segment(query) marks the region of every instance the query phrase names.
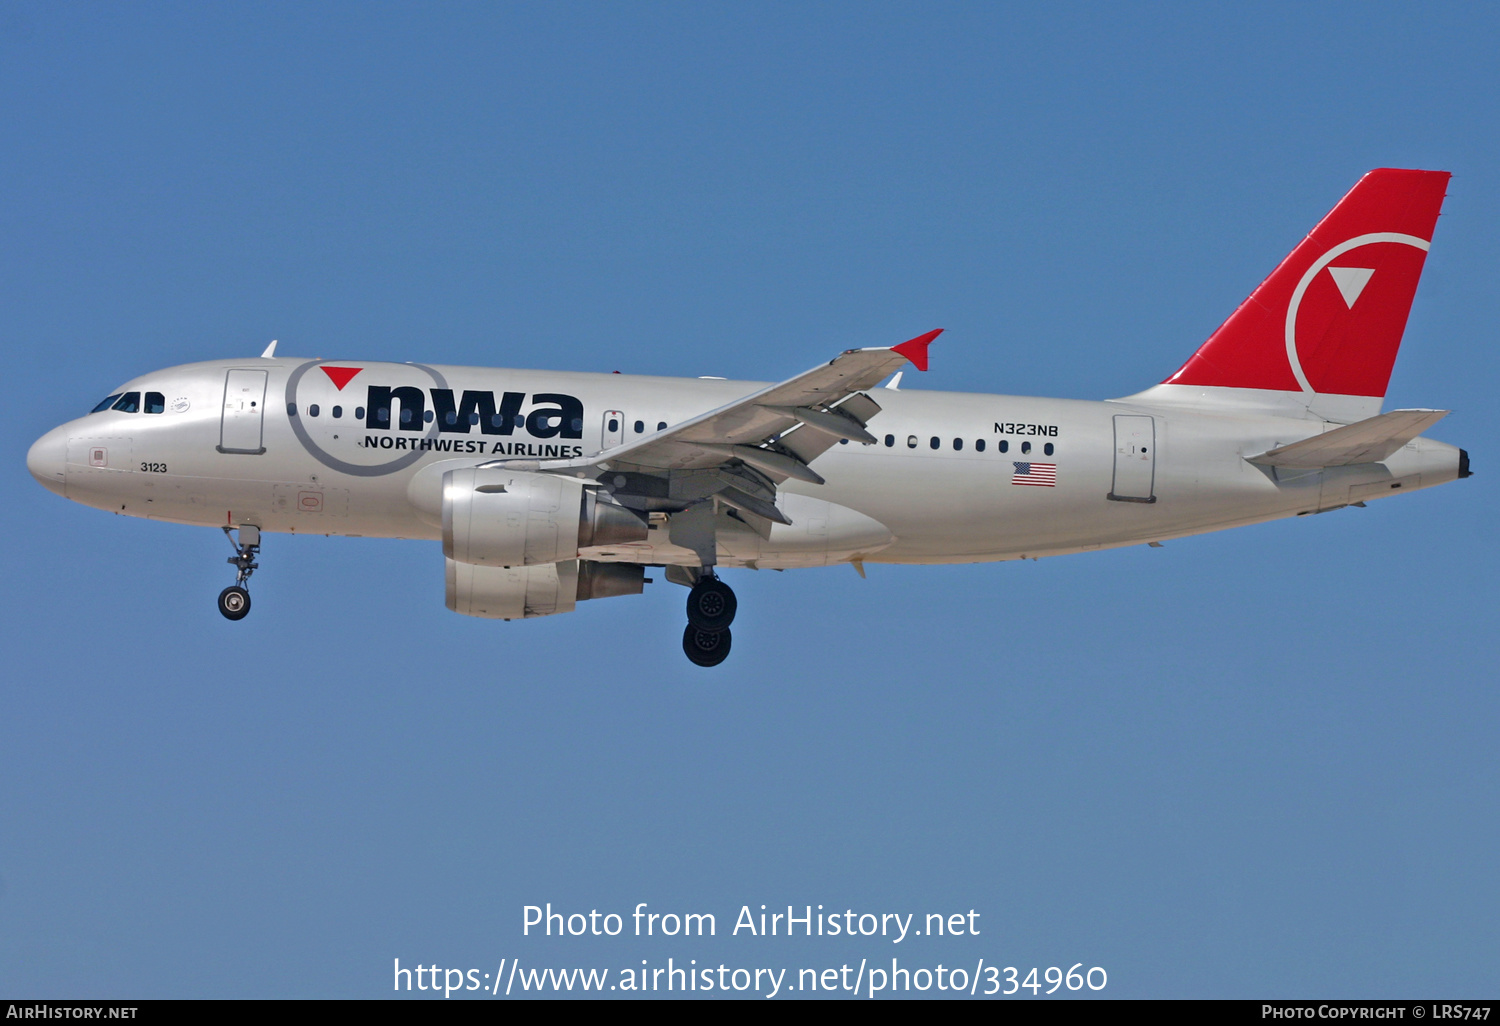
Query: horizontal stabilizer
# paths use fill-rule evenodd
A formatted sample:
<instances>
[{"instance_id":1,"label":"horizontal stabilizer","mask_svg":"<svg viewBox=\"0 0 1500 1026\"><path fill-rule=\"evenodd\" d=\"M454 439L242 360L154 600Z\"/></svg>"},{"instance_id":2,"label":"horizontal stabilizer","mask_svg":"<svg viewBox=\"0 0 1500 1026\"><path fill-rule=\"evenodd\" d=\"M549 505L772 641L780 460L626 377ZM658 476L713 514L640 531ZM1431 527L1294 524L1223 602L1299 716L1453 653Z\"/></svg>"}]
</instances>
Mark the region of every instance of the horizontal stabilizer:
<instances>
[{"instance_id":1,"label":"horizontal stabilizer","mask_svg":"<svg viewBox=\"0 0 1500 1026\"><path fill-rule=\"evenodd\" d=\"M1392 411L1349 425L1341 426L1317 436L1273 449L1248 459L1251 463L1267 466L1308 469L1381 462L1446 415L1450 411L1413 409Z\"/></svg>"}]
</instances>

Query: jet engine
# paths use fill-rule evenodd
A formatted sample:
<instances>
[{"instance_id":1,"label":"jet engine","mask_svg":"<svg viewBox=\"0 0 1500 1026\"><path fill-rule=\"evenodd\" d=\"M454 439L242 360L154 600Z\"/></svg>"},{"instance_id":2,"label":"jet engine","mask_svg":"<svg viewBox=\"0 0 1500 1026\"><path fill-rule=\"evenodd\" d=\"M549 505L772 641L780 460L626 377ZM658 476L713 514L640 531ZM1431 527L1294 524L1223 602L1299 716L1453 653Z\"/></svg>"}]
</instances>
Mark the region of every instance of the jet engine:
<instances>
[{"instance_id":1,"label":"jet engine","mask_svg":"<svg viewBox=\"0 0 1500 1026\"><path fill-rule=\"evenodd\" d=\"M502 567L477 565L448 559L446 563L446 602L449 609L464 615L507 620L538 617L573 611L578 601L641 593L645 582L643 566L579 560L568 560L543 565Z\"/></svg>"},{"instance_id":2,"label":"jet engine","mask_svg":"<svg viewBox=\"0 0 1500 1026\"><path fill-rule=\"evenodd\" d=\"M442 491L442 529L445 556L459 563L493 567L537 566L575 558L580 548L643 541L649 536L647 522L639 515L607 500L575 478L500 469L462 468L444 473Z\"/></svg>"}]
</instances>

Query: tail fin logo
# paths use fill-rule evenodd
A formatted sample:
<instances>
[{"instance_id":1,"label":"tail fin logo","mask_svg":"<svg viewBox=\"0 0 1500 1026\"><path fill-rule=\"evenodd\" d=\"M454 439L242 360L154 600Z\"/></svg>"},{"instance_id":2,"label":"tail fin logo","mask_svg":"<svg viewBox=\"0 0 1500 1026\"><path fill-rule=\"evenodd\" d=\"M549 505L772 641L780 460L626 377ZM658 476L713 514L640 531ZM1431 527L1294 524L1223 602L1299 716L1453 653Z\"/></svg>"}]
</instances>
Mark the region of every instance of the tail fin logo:
<instances>
[{"instance_id":1,"label":"tail fin logo","mask_svg":"<svg viewBox=\"0 0 1500 1026\"><path fill-rule=\"evenodd\" d=\"M1308 378L1298 346L1298 317L1310 286L1326 267L1346 310L1350 312L1375 273L1375 268L1357 267L1333 267L1331 261L1363 247L1381 244L1395 244L1416 248L1424 258L1431 245L1428 241L1408 234L1389 232L1379 232L1357 236L1329 249L1308 267L1292 294L1287 310L1285 327L1286 353L1291 370L1302 391L1309 394L1316 391ZM1316 338L1321 335L1322 324L1308 332ZM1328 317L1326 311L1322 317L1313 318L1326 324ZM1420 262L1416 270L1420 274Z\"/></svg>"},{"instance_id":2,"label":"tail fin logo","mask_svg":"<svg viewBox=\"0 0 1500 1026\"><path fill-rule=\"evenodd\" d=\"M1331 395L1373 398L1384 397L1450 178L1446 172L1382 168L1367 173L1334 207L1170 379L1167 384L1269 390L1298 396Z\"/></svg>"},{"instance_id":3,"label":"tail fin logo","mask_svg":"<svg viewBox=\"0 0 1500 1026\"><path fill-rule=\"evenodd\" d=\"M1351 310L1374 272L1373 268L1329 267L1328 269L1347 305Z\"/></svg>"}]
</instances>

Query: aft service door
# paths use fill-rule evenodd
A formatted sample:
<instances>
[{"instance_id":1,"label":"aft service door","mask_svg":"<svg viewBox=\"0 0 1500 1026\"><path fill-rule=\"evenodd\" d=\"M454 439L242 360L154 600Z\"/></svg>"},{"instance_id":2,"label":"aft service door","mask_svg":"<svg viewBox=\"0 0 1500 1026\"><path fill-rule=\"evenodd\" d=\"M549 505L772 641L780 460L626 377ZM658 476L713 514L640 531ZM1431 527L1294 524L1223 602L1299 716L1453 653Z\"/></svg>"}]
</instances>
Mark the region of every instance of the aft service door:
<instances>
[{"instance_id":1,"label":"aft service door","mask_svg":"<svg viewBox=\"0 0 1500 1026\"><path fill-rule=\"evenodd\" d=\"M605 412L603 419L602 444L601 448L606 450L622 444L624 439L624 414L620 411L611 410Z\"/></svg>"},{"instance_id":2,"label":"aft service door","mask_svg":"<svg viewBox=\"0 0 1500 1026\"><path fill-rule=\"evenodd\" d=\"M267 370L231 370L227 372L221 426L221 440L217 449L222 453L263 454L265 450L263 443L263 420L265 395L267 383Z\"/></svg>"},{"instance_id":3,"label":"aft service door","mask_svg":"<svg viewBox=\"0 0 1500 1026\"><path fill-rule=\"evenodd\" d=\"M1154 464L1156 449L1154 418L1149 416L1127 415L1115 415L1114 422L1115 450L1112 488L1108 496L1110 500L1150 503L1154 503Z\"/></svg>"}]
</instances>

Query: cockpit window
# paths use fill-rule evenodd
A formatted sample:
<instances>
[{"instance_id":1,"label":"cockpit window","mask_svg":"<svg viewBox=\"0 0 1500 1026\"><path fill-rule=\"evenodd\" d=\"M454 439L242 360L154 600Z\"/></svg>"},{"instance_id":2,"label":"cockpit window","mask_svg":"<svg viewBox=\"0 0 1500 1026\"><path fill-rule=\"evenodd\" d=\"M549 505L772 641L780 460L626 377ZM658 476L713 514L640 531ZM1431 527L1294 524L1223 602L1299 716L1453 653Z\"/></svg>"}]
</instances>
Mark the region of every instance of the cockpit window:
<instances>
[{"instance_id":1,"label":"cockpit window","mask_svg":"<svg viewBox=\"0 0 1500 1026\"><path fill-rule=\"evenodd\" d=\"M122 395L111 409L122 412L133 413L139 412L140 406L140 392L129 392Z\"/></svg>"},{"instance_id":2,"label":"cockpit window","mask_svg":"<svg viewBox=\"0 0 1500 1026\"><path fill-rule=\"evenodd\" d=\"M164 394L156 392L147 392L145 395L145 412L149 414L160 414L164 412L165 404Z\"/></svg>"},{"instance_id":3,"label":"cockpit window","mask_svg":"<svg viewBox=\"0 0 1500 1026\"><path fill-rule=\"evenodd\" d=\"M117 400L121 398L121 393L116 393L107 397L94 407L90 412L95 413L103 411L112 407Z\"/></svg>"}]
</instances>

